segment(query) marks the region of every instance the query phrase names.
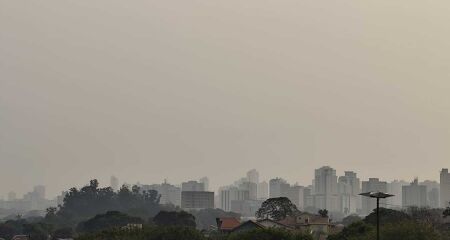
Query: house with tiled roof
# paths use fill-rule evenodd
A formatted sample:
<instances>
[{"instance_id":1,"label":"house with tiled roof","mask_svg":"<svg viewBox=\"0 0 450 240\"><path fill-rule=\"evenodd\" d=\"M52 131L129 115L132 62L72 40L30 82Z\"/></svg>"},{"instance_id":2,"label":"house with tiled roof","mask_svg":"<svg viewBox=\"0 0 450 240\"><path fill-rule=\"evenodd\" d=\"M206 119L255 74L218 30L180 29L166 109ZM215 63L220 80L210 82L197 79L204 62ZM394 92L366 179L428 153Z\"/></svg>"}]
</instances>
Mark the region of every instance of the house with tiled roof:
<instances>
[{"instance_id":1,"label":"house with tiled roof","mask_svg":"<svg viewBox=\"0 0 450 240\"><path fill-rule=\"evenodd\" d=\"M243 232L252 230L257 229L262 229L267 228L263 225L258 223L258 222L251 220L250 220L241 224L232 230L233 233L238 232Z\"/></svg>"},{"instance_id":2,"label":"house with tiled roof","mask_svg":"<svg viewBox=\"0 0 450 240\"><path fill-rule=\"evenodd\" d=\"M237 227L241 224L239 220L235 218L230 217L227 217L223 218L216 218L217 228L218 231L224 233L230 233L233 229Z\"/></svg>"}]
</instances>

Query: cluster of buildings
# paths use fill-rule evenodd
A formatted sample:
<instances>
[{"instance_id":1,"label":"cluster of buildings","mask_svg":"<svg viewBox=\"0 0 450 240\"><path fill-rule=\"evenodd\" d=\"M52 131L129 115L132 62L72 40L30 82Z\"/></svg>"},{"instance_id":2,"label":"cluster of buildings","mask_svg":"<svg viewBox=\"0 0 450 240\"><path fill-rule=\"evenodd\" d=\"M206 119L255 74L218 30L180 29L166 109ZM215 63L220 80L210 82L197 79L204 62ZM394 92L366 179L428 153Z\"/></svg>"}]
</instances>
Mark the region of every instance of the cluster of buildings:
<instances>
[{"instance_id":1,"label":"cluster of buildings","mask_svg":"<svg viewBox=\"0 0 450 240\"><path fill-rule=\"evenodd\" d=\"M47 208L57 206L57 199L51 200L46 199L46 190L45 186L39 185L34 187L33 191L27 193L21 198L17 198L16 192L9 192L8 196L6 200L0 200L0 209L6 209L15 210L16 212L23 213L35 210L42 211L46 210Z\"/></svg>"},{"instance_id":2,"label":"cluster of buildings","mask_svg":"<svg viewBox=\"0 0 450 240\"><path fill-rule=\"evenodd\" d=\"M311 184L304 186L297 184L291 184L279 177L264 181L260 181L258 170L252 169L246 175L229 185L220 187L216 192L210 190L208 177L204 177L200 179L188 181L178 185L173 185L165 181L160 184L145 185L138 184L141 190L156 190L160 196L160 203L177 206L185 210L193 210L215 208L238 213L244 218L254 219L255 213L267 198L286 197L302 211L315 213L320 209L327 209L335 217L357 214L363 216L371 213L376 206L375 199L361 197L359 193L375 191L387 192L396 196L386 199L382 199L380 203L383 207L398 209L414 206L435 208L446 207L450 204L450 174L447 168L440 171L440 182L427 180L420 182L417 178L410 182L396 180L389 182L376 178L370 178L362 182L354 171L345 171L343 175L338 176L335 169L326 165L315 170ZM45 186L36 186L33 191L26 194L21 199L17 199L15 193L10 193L7 200L0 200L0 209L14 209L21 213L33 210L44 210L50 207L62 204L65 193L53 200L46 200L45 195ZM119 190L119 180L113 176L110 183L111 187L115 191Z\"/></svg>"},{"instance_id":3,"label":"cluster of buildings","mask_svg":"<svg viewBox=\"0 0 450 240\"><path fill-rule=\"evenodd\" d=\"M398 209L414 206L435 208L448 206L450 199L450 174L447 169L442 169L439 182L427 180L420 183L417 178L409 182L398 180L389 182L376 178L371 178L361 181L356 172L346 170L343 175L338 176L335 169L326 165L315 170L313 179L310 185L302 186L298 184L291 184L282 178L273 178L268 181L260 181L259 174L255 169L248 171L246 175L229 185L220 187L216 192L210 191L208 178L185 182L178 186L167 183L148 185L140 185L142 190L157 190L161 196L161 204L172 204L187 210L194 209L215 208L238 213L245 218L253 218L255 213L267 198L286 197L302 211L316 212L320 209L326 209L336 217L353 214L364 215L370 214L376 206L376 201L370 198L362 198L359 194L363 192L380 191L396 195L387 199L382 199L380 203L382 207Z\"/></svg>"}]
</instances>

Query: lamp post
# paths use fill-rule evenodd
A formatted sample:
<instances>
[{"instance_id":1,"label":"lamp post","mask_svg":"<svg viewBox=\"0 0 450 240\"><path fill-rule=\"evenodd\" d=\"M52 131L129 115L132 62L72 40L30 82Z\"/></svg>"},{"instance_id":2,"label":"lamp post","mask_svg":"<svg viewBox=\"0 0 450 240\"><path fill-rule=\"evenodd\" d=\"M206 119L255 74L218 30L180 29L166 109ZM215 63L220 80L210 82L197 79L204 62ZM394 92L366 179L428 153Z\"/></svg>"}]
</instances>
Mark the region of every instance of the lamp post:
<instances>
[{"instance_id":1,"label":"lamp post","mask_svg":"<svg viewBox=\"0 0 450 240\"><path fill-rule=\"evenodd\" d=\"M380 230L379 232L380 225L379 206L379 200L394 196L394 195L386 193L380 192L365 192L367 193L363 193L359 194L359 195L372 198L376 198L377 202L376 214L377 220L377 240L381 239L380 238Z\"/></svg>"}]
</instances>

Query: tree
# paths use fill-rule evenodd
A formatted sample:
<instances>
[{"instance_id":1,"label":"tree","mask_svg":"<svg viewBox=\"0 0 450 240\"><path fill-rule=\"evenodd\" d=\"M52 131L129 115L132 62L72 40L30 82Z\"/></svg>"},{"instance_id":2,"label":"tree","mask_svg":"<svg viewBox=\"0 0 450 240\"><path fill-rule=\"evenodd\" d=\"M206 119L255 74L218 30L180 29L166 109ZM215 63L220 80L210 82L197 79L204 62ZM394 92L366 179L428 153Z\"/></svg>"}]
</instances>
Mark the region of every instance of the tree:
<instances>
[{"instance_id":1,"label":"tree","mask_svg":"<svg viewBox=\"0 0 450 240\"><path fill-rule=\"evenodd\" d=\"M262 205L258 211L256 213L256 217L259 219L269 218L278 221L290 216L297 214L299 211L296 206L296 205L291 202L288 198L284 197L279 197L277 198L269 198L268 200L264 201Z\"/></svg>"},{"instance_id":2,"label":"tree","mask_svg":"<svg viewBox=\"0 0 450 240\"><path fill-rule=\"evenodd\" d=\"M192 215L184 211L179 212L171 211L170 212L166 211L161 211L153 218L153 221L156 225L161 226L180 226L191 227L195 228L196 226L195 217Z\"/></svg>"},{"instance_id":3,"label":"tree","mask_svg":"<svg viewBox=\"0 0 450 240\"><path fill-rule=\"evenodd\" d=\"M443 217L445 218L450 216L450 207L449 205L443 212ZM450 205L450 201L449 204Z\"/></svg>"},{"instance_id":4,"label":"tree","mask_svg":"<svg viewBox=\"0 0 450 240\"><path fill-rule=\"evenodd\" d=\"M318 212L318 214L322 217L328 217L328 210L326 209L320 209Z\"/></svg>"},{"instance_id":5,"label":"tree","mask_svg":"<svg viewBox=\"0 0 450 240\"><path fill-rule=\"evenodd\" d=\"M71 188L65 197L62 205L58 209L54 208L48 208L45 220L48 223L55 224L57 228L68 227L75 227L79 222L84 221L97 215L110 211L119 211L127 214L145 219L155 216L161 209L159 203L160 197L157 192L153 190L147 191L143 191L137 186L133 186L131 189L124 185L118 192L114 192L110 187L100 188L98 181L94 179L89 182L89 184L79 189L75 188Z\"/></svg>"},{"instance_id":6,"label":"tree","mask_svg":"<svg viewBox=\"0 0 450 240\"><path fill-rule=\"evenodd\" d=\"M362 220L362 218L357 215L348 215L350 216L346 216L342 221L342 224L345 226L349 226L351 224Z\"/></svg>"},{"instance_id":7,"label":"tree","mask_svg":"<svg viewBox=\"0 0 450 240\"><path fill-rule=\"evenodd\" d=\"M379 208L380 223L382 224L395 223L408 220L411 220L411 218L408 214L404 212L391 209L383 208ZM377 221L376 209L374 209L372 213L365 217L364 221L369 224L376 225Z\"/></svg>"},{"instance_id":8,"label":"tree","mask_svg":"<svg viewBox=\"0 0 450 240\"><path fill-rule=\"evenodd\" d=\"M126 214L116 211L110 211L105 214L100 214L95 216L95 217L83 222L79 223L78 228L77 226L77 231L82 232L94 232L107 229L126 226L128 224L139 224L145 222L141 218L131 217Z\"/></svg>"},{"instance_id":9,"label":"tree","mask_svg":"<svg viewBox=\"0 0 450 240\"><path fill-rule=\"evenodd\" d=\"M68 239L73 238L74 232L73 234L73 229L69 227L64 227L66 228L61 228L57 229L53 232L52 236L54 240L57 239Z\"/></svg>"}]
</instances>

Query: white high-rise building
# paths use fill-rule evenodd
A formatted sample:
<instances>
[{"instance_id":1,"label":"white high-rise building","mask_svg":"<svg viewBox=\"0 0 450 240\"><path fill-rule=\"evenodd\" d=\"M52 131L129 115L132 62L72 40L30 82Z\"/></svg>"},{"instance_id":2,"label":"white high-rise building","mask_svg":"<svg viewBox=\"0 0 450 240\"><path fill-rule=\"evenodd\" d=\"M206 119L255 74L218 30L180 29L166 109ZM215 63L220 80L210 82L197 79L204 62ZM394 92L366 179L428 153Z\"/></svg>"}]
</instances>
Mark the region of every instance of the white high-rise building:
<instances>
[{"instance_id":1,"label":"white high-rise building","mask_svg":"<svg viewBox=\"0 0 450 240\"><path fill-rule=\"evenodd\" d=\"M338 190L340 198L339 203L340 201L340 211L347 214L357 213L360 208L361 210L361 195L360 197L361 190L360 181L355 172L350 171L346 171L344 176L340 176L338 182Z\"/></svg>"},{"instance_id":2,"label":"white high-rise building","mask_svg":"<svg viewBox=\"0 0 450 240\"><path fill-rule=\"evenodd\" d=\"M195 181L189 181L187 182L183 182L182 185L182 191L205 191L205 187L204 183L199 182Z\"/></svg>"},{"instance_id":3,"label":"white high-rise building","mask_svg":"<svg viewBox=\"0 0 450 240\"><path fill-rule=\"evenodd\" d=\"M331 212L339 212L341 209L339 202L338 190L337 181L336 170L328 166L325 166L315 170L315 178L313 182L313 196L314 200L313 201L316 208L321 209L326 209Z\"/></svg>"},{"instance_id":4,"label":"white high-rise building","mask_svg":"<svg viewBox=\"0 0 450 240\"><path fill-rule=\"evenodd\" d=\"M259 182L259 174L256 169L253 169L247 172L247 177L248 181L253 183L258 184Z\"/></svg>"},{"instance_id":5,"label":"white high-rise building","mask_svg":"<svg viewBox=\"0 0 450 240\"><path fill-rule=\"evenodd\" d=\"M204 191L209 191L209 179L208 177L204 177L202 178L198 181L204 185Z\"/></svg>"},{"instance_id":6,"label":"white high-rise building","mask_svg":"<svg viewBox=\"0 0 450 240\"><path fill-rule=\"evenodd\" d=\"M232 201L243 200L248 200L250 199L249 195L249 191L237 188L237 187L232 186L230 187L224 187L219 189L220 207L222 210L227 211L231 211L231 205Z\"/></svg>"},{"instance_id":7,"label":"white high-rise building","mask_svg":"<svg viewBox=\"0 0 450 240\"><path fill-rule=\"evenodd\" d=\"M271 198L284 197L287 195L290 185L284 179L280 178L274 178L276 179L271 179L269 182L269 197Z\"/></svg>"},{"instance_id":8,"label":"white high-rise building","mask_svg":"<svg viewBox=\"0 0 450 240\"><path fill-rule=\"evenodd\" d=\"M427 205L431 208L439 208L439 192L440 184L436 181L428 180L426 180L418 184L426 186L427 190Z\"/></svg>"},{"instance_id":9,"label":"white high-rise building","mask_svg":"<svg viewBox=\"0 0 450 240\"><path fill-rule=\"evenodd\" d=\"M259 201L260 200L265 200L269 198L269 186L267 182L265 181L258 183L257 196Z\"/></svg>"},{"instance_id":10,"label":"white high-rise building","mask_svg":"<svg viewBox=\"0 0 450 240\"><path fill-rule=\"evenodd\" d=\"M249 193L249 199L252 200L257 200L257 183L252 182L248 181L244 182L243 182L238 185L238 188L242 190L247 190Z\"/></svg>"},{"instance_id":11,"label":"white high-rise building","mask_svg":"<svg viewBox=\"0 0 450 240\"><path fill-rule=\"evenodd\" d=\"M404 186L410 184L405 181L401 180L394 180L387 184L387 190L386 192L390 194L391 194L395 195L386 199L386 203L389 204L384 207L388 208L395 209L401 209L403 205L402 188Z\"/></svg>"},{"instance_id":12,"label":"white high-rise building","mask_svg":"<svg viewBox=\"0 0 450 240\"><path fill-rule=\"evenodd\" d=\"M142 185L141 190L153 190L157 191L160 196L160 204L172 204L176 206L181 206L181 190L180 188L170 184L165 181L164 183L160 184L146 185Z\"/></svg>"},{"instance_id":13,"label":"white high-rise building","mask_svg":"<svg viewBox=\"0 0 450 240\"><path fill-rule=\"evenodd\" d=\"M409 207L413 206L418 207L426 207L427 205L427 191L426 186L422 185L419 185L417 177L410 185L403 186L402 189L402 206L405 207Z\"/></svg>"},{"instance_id":14,"label":"white high-rise building","mask_svg":"<svg viewBox=\"0 0 450 240\"><path fill-rule=\"evenodd\" d=\"M118 191L119 189L119 179L117 177L113 176L111 176L110 181L110 186L113 190L114 191Z\"/></svg>"},{"instance_id":15,"label":"white high-rise building","mask_svg":"<svg viewBox=\"0 0 450 240\"><path fill-rule=\"evenodd\" d=\"M363 181L362 184L362 192L378 192L376 191L383 192L387 192L387 182L381 181L377 178L369 178L369 181ZM365 198L362 198L362 214L366 215L371 214L372 210L376 208L376 199L367 197L363 197ZM380 206L386 206L386 199L380 199Z\"/></svg>"},{"instance_id":16,"label":"white high-rise building","mask_svg":"<svg viewBox=\"0 0 450 240\"><path fill-rule=\"evenodd\" d=\"M441 170L440 175L440 207L444 208L449 206L450 204L450 174L447 168L445 168Z\"/></svg>"}]
</instances>

